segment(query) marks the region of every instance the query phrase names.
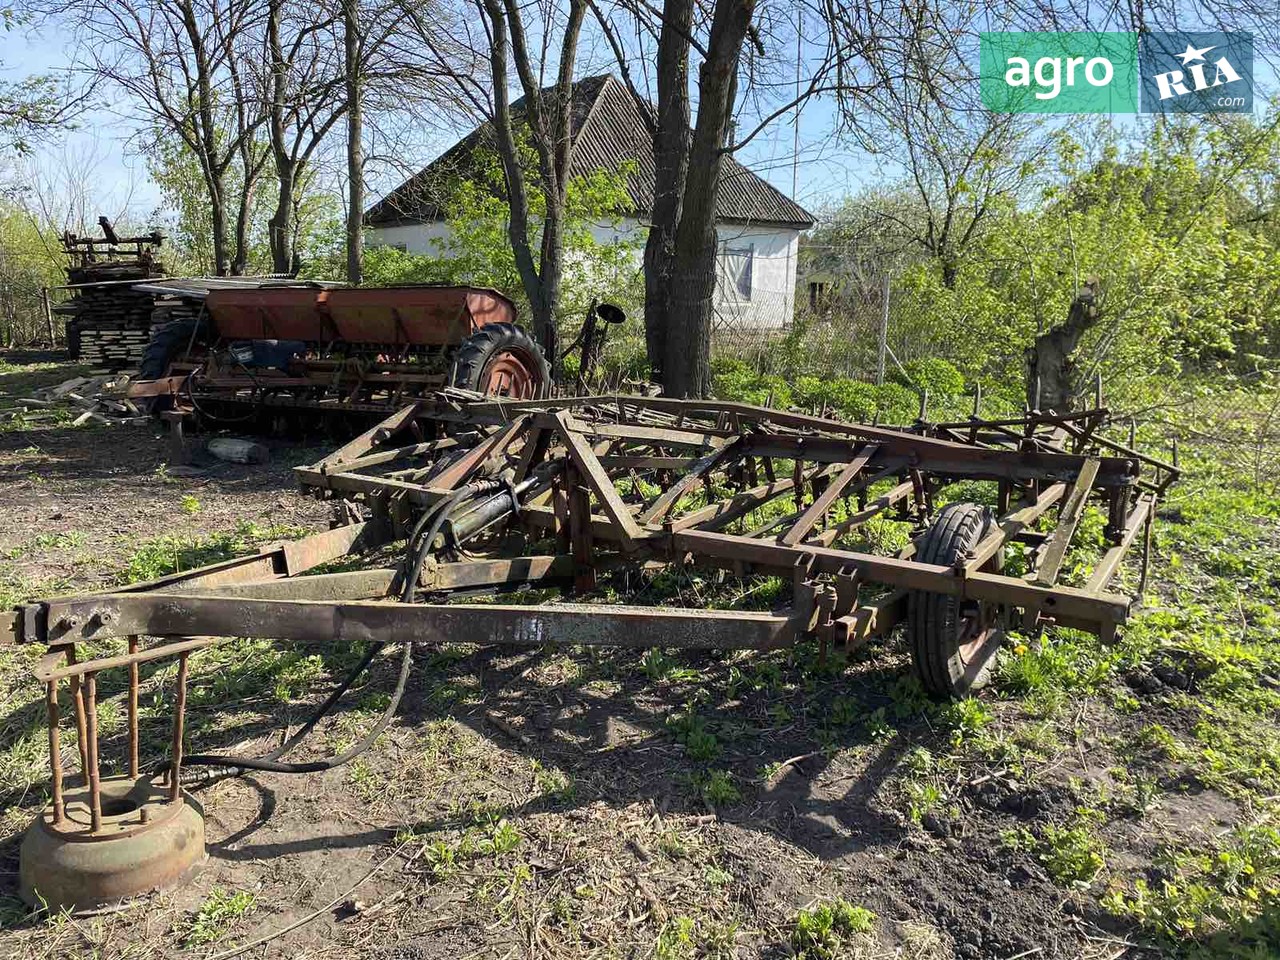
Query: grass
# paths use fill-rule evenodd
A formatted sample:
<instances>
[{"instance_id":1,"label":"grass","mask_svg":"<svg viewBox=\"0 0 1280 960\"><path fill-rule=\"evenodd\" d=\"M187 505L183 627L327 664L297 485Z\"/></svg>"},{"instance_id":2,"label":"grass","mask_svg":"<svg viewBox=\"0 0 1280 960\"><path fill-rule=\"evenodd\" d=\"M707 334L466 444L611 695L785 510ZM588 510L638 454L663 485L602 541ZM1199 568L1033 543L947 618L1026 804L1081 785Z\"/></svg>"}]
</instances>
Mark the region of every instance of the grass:
<instances>
[{"instance_id":1,"label":"grass","mask_svg":"<svg viewBox=\"0 0 1280 960\"><path fill-rule=\"evenodd\" d=\"M384 878L404 904L382 920L356 918L335 928L343 943L372 934L418 936L420 918L459 915L497 938L553 937L564 955L695 957L787 955L816 959L857 956L950 957L954 934L983 924L960 903L944 918L923 901L911 923L898 923L893 888L867 888L850 879L877 869L886 852L920 847L944 884L957 863L986 872L998 891L1009 868L1044 872L1057 886L1030 883L1018 896L1041 897L1044 922L1058 933L1061 901L1082 901L1085 916L1162 957L1268 958L1280 955L1277 822L1280 791L1280 502L1184 446L1190 478L1175 488L1156 525L1157 560L1144 608L1112 647L1066 628L1011 638L989 691L948 706L925 698L898 643L876 642L819 666L815 643L763 655L583 650L485 655L452 648L421 657L414 720L395 724L371 752L325 785L325 803L363 823L398 823L418 856L411 868ZM316 697L362 652L241 640L222 644L195 657L190 691L194 744L216 728L233 741L248 727L278 728L285 700ZM165 948L229 938L250 911L289 904L298 886L274 884L270 872L248 863L244 871L175 924ZM725 579L712 570L667 569L642 584L640 601L765 610L787 601L791 584L782 578ZM0 781L30 795L4 825L24 827L46 775L44 728L28 706L39 692L1 708ZM245 526L203 538L162 537L135 546L129 577L148 578L241 552L290 532ZM387 700L382 681L360 687L322 732L327 750L355 742ZM873 815L885 832L849 853L840 836L811 847L772 826L794 806L796 817L824 818L855 835ZM144 679L144 721L167 716L169 672ZM19 906L0 900L0 921L36 943L56 928L31 924ZM909 526L888 519L864 532L879 550L901 544ZM20 544L17 559L0 558L0 583L38 549L77 549L73 543ZM524 745L477 719L482 710L504 718L534 741ZM989 861L947 856L954 843L994 851ZM110 937L85 926L85 951L110 952ZM3 651L6 677L26 672L25 651ZM1068 578L1085 578L1091 561L1083 552L1068 557ZM757 895L770 884L803 891L793 898ZM983 948L986 956L1012 956L1040 942L1018 949ZM948 492L970 500L990 493L982 488ZM608 739L615 720L627 736ZM795 508L783 497L774 516Z\"/></svg>"},{"instance_id":2,"label":"grass","mask_svg":"<svg viewBox=\"0 0 1280 960\"><path fill-rule=\"evenodd\" d=\"M229 892L220 888L215 888L190 918L182 934L184 946L191 947L213 943L222 939L255 908L257 900L253 893L246 891Z\"/></svg>"},{"instance_id":3,"label":"grass","mask_svg":"<svg viewBox=\"0 0 1280 960\"><path fill-rule=\"evenodd\" d=\"M122 583L143 582L251 553L254 547L264 543L287 539L294 539L308 532L300 528L281 525L262 526L245 520L231 530L212 533L204 536L163 535L147 541L138 547L128 559L122 577Z\"/></svg>"},{"instance_id":4,"label":"grass","mask_svg":"<svg viewBox=\"0 0 1280 960\"><path fill-rule=\"evenodd\" d=\"M791 942L797 960L832 960L843 955L846 945L856 936L871 934L877 915L865 908L838 898L811 908L800 910L793 920Z\"/></svg>"}]
</instances>

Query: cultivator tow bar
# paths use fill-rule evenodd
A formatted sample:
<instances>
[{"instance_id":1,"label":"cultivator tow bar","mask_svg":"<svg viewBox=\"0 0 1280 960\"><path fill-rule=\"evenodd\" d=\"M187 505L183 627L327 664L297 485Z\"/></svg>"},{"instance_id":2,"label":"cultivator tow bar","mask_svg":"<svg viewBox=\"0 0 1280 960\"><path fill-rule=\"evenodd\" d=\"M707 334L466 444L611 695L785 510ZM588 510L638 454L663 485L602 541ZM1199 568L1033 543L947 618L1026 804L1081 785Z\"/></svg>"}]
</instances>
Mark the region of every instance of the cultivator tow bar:
<instances>
[{"instance_id":1,"label":"cultivator tow bar","mask_svg":"<svg viewBox=\"0 0 1280 960\"><path fill-rule=\"evenodd\" d=\"M957 697L982 683L1006 631L1058 624L1113 638L1134 600L1111 589L1126 553L1140 537L1144 582L1154 508L1178 469L1100 436L1106 411L916 425L908 431L855 424L731 403L622 396L514 401L448 391L411 404L297 475L305 491L337 501L348 522L302 540L116 592L43 600L14 611L12 639L48 647L34 674L45 685L49 714L53 800L23 843L22 876L25 895L83 908L174 882L203 857L201 818L182 788L184 695L189 655L232 635L294 643L572 645L773 650L814 637L821 651L854 647L905 622L916 673L930 694ZM586 599L618 571L650 572L672 564L723 568L725 576L776 575L790 585L790 602L770 612L571 602L539 605L461 602L468 595L557 586ZM138 772L138 665L168 657L179 659L171 753L162 781ZM96 730L96 677L116 669L128 672L130 757L124 777L101 779ZM81 774L72 788L65 783L58 737L60 683L68 681L81 748ZM336 573L308 573L321 564L404 541L402 563ZM869 529L905 523L914 537L900 549L873 553L865 546ZM1091 555L1076 535L1088 508L1105 511L1105 544ZM128 637L128 652L81 661L82 643ZM348 678L286 747L296 745L354 678ZM1077 587L1060 583L1070 548L1073 571L1093 566ZM237 767L237 758L198 757L199 762ZM278 750L264 769L289 769ZM1020 570L1004 565L1016 543Z\"/></svg>"}]
</instances>

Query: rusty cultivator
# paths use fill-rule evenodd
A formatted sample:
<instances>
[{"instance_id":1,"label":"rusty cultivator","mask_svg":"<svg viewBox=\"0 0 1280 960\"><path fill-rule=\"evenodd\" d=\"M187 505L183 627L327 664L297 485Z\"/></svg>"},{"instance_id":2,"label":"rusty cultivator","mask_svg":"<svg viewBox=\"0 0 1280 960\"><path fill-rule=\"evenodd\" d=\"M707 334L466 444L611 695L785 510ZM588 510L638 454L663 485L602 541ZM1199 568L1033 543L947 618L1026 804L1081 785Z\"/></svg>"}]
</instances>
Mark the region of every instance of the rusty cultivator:
<instances>
[{"instance_id":1,"label":"rusty cultivator","mask_svg":"<svg viewBox=\"0 0 1280 960\"><path fill-rule=\"evenodd\" d=\"M902 624L921 685L936 697L961 696L982 683L1006 632L1056 624L1112 638L1135 600L1113 587L1128 550L1140 542L1139 595L1146 573L1154 507L1178 469L1100 436L1106 411L926 424L902 430L848 423L732 403L618 396L516 401L450 391L414 402L315 464L296 470L304 490L336 501L344 522L322 533L243 557L112 592L36 601L12 613L12 640L48 648L34 671L47 690L52 802L28 833L22 857L23 890L52 904L92 906L176 881L204 857L201 816L182 786L184 768L197 765L296 773L335 767L366 748L394 716L410 668L412 644L593 644L623 647L779 649L812 637L822 651L855 647ZM294 644L345 642L365 648L361 664L283 746L263 758L185 754L183 720L188 657L227 638L250 636ZM784 606L768 611L593 603L606 581L620 592L670 565L719 568L723 577L779 576ZM356 746L336 757L297 763L285 759L380 651L399 646L399 684L383 717ZM178 659L170 755L150 776L139 766L137 711L139 665L165 658ZM95 679L104 671L127 672L129 751L125 776L103 779L99 771ZM60 686L67 682L80 746L80 775L64 775L59 742ZM374 550L399 562L315 574L320 565ZM1103 544L1072 544L1090 506L1105 514ZM873 552L867 545L895 522L909 535L901 549ZM125 651L85 657L86 645L122 637ZM509 602L466 602L467 596L509 592ZM1060 583L1070 549L1072 566L1076 587ZM548 586L564 590L565 602L544 603Z\"/></svg>"}]
</instances>

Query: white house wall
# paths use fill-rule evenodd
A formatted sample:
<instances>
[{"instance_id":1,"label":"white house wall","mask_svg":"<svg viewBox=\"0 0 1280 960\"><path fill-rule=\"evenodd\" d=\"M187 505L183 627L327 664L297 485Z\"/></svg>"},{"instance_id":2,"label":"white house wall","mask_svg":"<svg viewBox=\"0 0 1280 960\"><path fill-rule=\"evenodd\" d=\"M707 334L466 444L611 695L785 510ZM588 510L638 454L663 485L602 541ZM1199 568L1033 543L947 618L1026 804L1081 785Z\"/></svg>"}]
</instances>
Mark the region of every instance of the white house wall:
<instances>
[{"instance_id":1,"label":"white house wall","mask_svg":"<svg viewBox=\"0 0 1280 960\"><path fill-rule=\"evenodd\" d=\"M730 284L718 283L716 299L716 326L742 328L781 328L789 325L793 315L798 251L799 231L784 227L721 223L716 227L721 251L751 252L751 288L749 296L738 296ZM368 232L369 246L395 246L411 253L438 257L444 252L441 243L450 233L447 222L430 223L371 228ZM598 243L632 242L637 269L642 265L645 225L638 220L629 218L612 223L592 225L592 235Z\"/></svg>"}]
</instances>

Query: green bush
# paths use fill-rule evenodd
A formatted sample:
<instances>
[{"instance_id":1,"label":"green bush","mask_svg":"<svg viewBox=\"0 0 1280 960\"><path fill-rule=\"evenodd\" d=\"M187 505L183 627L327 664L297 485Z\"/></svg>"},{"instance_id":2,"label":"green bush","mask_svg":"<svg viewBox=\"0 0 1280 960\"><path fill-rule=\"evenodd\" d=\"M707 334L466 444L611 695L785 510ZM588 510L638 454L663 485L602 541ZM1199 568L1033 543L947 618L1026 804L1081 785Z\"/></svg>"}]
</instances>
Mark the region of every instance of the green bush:
<instances>
[{"instance_id":1,"label":"green bush","mask_svg":"<svg viewBox=\"0 0 1280 960\"><path fill-rule=\"evenodd\" d=\"M793 395L790 387L782 377L757 373L739 361L724 364L722 372L714 375L715 395L721 399L764 406L768 404L775 408L785 408L792 405Z\"/></svg>"},{"instance_id":2,"label":"green bush","mask_svg":"<svg viewBox=\"0 0 1280 960\"><path fill-rule=\"evenodd\" d=\"M893 381L918 391L927 390L930 396L939 398L959 396L965 389L964 377L952 363L944 359L935 357L928 357L909 361L900 369L895 367L890 376Z\"/></svg>"}]
</instances>

